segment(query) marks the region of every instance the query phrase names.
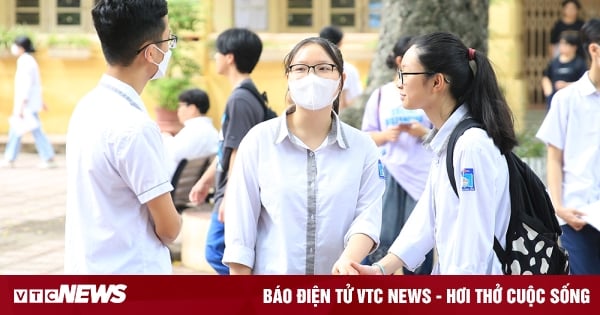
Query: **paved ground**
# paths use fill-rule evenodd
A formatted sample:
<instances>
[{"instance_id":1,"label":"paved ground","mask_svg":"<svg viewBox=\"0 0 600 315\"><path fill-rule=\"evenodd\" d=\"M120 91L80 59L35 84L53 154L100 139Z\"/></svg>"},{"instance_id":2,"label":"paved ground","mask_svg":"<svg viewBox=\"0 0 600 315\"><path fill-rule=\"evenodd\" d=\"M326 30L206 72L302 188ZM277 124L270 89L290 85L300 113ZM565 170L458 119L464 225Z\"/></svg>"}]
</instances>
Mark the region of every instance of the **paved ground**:
<instances>
[{"instance_id":1,"label":"paved ground","mask_svg":"<svg viewBox=\"0 0 600 315\"><path fill-rule=\"evenodd\" d=\"M63 269L65 200L66 196L66 174L64 156L64 135L51 135L50 139L58 153L57 159L58 169L41 170L36 167L39 162L36 153L22 153L19 157L15 169L0 169L0 274L61 274ZM525 123L525 127L530 130L536 130L544 115L544 110L529 110ZM174 274L203 274L203 272L185 268L177 259L177 246L173 249L174 257ZM24 141L23 152L35 152L32 137L25 136ZM0 135L0 149L3 153L6 135Z\"/></svg>"},{"instance_id":2,"label":"paved ground","mask_svg":"<svg viewBox=\"0 0 600 315\"><path fill-rule=\"evenodd\" d=\"M38 169L39 158L33 153L22 153L18 158L15 168L11 169L0 169L0 274L61 274L63 270L64 240L64 226L66 195L66 172L64 155L58 155L56 159L59 168L53 169ZM183 267L180 262L174 261L174 274L201 274L203 273Z\"/></svg>"}]
</instances>

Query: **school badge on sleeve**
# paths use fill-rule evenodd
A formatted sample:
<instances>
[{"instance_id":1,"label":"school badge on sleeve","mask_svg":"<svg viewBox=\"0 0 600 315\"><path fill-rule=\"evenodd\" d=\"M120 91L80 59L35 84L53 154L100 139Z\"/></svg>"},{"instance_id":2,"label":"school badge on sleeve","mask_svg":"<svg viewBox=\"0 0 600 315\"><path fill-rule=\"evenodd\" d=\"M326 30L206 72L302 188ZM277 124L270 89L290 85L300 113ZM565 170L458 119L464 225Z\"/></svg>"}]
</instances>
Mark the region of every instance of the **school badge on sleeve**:
<instances>
[{"instance_id":1,"label":"school badge on sleeve","mask_svg":"<svg viewBox=\"0 0 600 315\"><path fill-rule=\"evenodd\" d=\"M474 170L471 168L466 168L461 171L461 190L464 191L475 191L474 178Z\"/></svg>"}]
</instances>

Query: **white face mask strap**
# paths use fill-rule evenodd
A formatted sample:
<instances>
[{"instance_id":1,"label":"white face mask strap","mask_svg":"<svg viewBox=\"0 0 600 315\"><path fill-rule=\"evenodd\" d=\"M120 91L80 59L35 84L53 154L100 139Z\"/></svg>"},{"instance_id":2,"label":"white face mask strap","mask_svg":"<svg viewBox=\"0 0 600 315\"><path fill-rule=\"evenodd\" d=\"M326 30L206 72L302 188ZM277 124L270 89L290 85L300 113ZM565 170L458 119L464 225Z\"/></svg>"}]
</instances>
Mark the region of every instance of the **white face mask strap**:
<instances>
[{"instance_id":1,"label":"white face mask strap","mask_svg":"<svg viewBox=\"0 0 600 315\"><path fill-rule=\"evenodd\" d=\"M148 50L150 47L154 47L155 48L163 54L163 56L167 53L163 51L155 44L153 44L149 46L144 50L144 55L147 59L148 57ZM154 61L152 58L150 58L152 63L158 66L160 64L155 62Z\"/></svg>"}]
</instances>

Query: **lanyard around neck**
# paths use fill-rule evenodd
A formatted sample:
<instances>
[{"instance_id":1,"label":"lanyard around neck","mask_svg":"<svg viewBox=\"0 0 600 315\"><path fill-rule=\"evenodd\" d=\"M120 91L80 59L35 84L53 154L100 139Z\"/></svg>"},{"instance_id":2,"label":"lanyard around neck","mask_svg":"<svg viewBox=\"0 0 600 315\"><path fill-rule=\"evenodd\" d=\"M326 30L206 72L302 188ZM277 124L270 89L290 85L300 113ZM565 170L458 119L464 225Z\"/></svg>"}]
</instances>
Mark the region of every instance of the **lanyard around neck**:
<instances>
[{"instance_id":1,"label":"lanyard around neck","mask_svg":"<svg viewBox=\"0 0 600 315\"><path fill-rule=\"evenodd\" d=\"M104 82L103 81L100 85L114 92L125 99L130 103L130 105L140 110L142 110L142 107L140 106L134 101L126 94L120 90L115 87Z\"/></svg>"}]
</instances>

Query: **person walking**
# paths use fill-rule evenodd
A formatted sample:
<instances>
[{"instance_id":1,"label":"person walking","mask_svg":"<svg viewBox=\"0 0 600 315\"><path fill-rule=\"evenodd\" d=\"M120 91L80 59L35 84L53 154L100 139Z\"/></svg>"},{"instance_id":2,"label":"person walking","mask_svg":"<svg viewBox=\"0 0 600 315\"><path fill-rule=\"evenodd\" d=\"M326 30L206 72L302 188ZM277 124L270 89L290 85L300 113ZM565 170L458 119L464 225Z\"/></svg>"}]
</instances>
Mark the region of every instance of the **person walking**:
<instances>
[{"instance_id":1,"label":"person walking","mask_svg":"<svg viewBox=\"0 0 600 315\"><path fill-rule=\"evenodd\" d=\"M10 125L8 141L5 148L4 159L0 163L0 167L14 167L18 155L21 148L21 140L23 135L30 131L34 138L36 148L41 160L39 168L53 168L57 166L54 160L55 153L51 143L43 132L39 115L39 111L47 109L42 98L42 86L38 63L32 55L35 51L34 47L30 38L26 36L18 36L14 41L11 47L11 53L18 58L17 63L14 82L14 95L13 112L10 121Z\"/></svg>"}]
</instances>

